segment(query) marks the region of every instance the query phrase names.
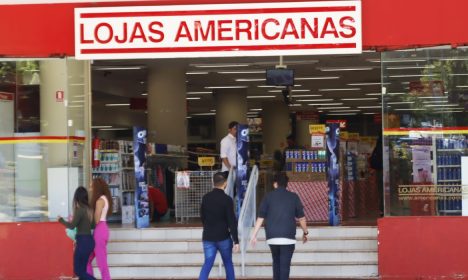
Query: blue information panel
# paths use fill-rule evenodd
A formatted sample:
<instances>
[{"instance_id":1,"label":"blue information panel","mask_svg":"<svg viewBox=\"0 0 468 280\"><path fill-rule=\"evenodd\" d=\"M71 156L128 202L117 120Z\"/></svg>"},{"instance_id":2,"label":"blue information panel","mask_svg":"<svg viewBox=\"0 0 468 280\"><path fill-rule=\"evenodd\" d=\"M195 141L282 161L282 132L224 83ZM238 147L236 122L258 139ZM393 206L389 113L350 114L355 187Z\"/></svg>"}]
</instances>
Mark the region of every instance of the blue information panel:
<instances>
[{"instance_id":1,"label":"blue information panel","mask_svg":"<svg viewBox=\"0 0 468 280\"><path fill-rule=\"evenodd\" d=\"M249 132L248 125L242 124L238 124L237 129L237 162L236 166L237 168L236 185L237 197L237 209L236 213L240 212L241 207L245 194L247 188L248 180L249 151Z\"/></svg>"},{"instance_id":2,"label":"blue information panel","mask_svg":"<svg viewBox=\"0 0 468 280\"><path fill-rule=\"evenodd\" d=\"M136 182L135 197L135 202L136 228L144 228L149 227L149 218L150 212L149 205L148 190L146 180L145 168L146 158L145 154L146 150L146 136L147 132L145 128L141 127L133 127L134 149L134 165Z\"/></svg>"},{"instance_id":3,"label":"blue information panel","mask_svg":"<svg viewBox=\"0 0 468 280\"><path fill-rule=\"evenodd\" d=\"M340 155L339 150L340 145L339 141L340 129L340 124L337 122L331 122L326 125L327 151L328 177L329 197L329 225L335 226L340 224L340 208L339 200L340 178L340 172L339 159Z\"/></svg>"}]
</instances>

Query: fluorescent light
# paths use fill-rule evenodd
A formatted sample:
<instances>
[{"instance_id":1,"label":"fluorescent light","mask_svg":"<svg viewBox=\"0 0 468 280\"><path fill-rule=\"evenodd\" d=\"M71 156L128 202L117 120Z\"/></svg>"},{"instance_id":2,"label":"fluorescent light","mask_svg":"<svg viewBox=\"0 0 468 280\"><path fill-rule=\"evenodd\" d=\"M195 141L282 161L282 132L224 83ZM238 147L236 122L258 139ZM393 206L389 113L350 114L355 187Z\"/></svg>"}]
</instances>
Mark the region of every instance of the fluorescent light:
<instances>
[{"instance_id":1,"label":"fluorescent light","mask_svg":"<svg viewBox=\"0 0 468 280\"><path fill-rule=\"evenodd\" d=\"M259 85L256 87L261 88L276 88L276 86L264 85Z\"/></svg>"},{"instance_id":2,"label":"fluorescent light","mask_svg":"<svg viewBox=\"0 0 468 280\"><path fill-rule=\"evenodd\" d=\"M300 99L302 100L297 100L295 101L304 102L323 102L332 101L335 99Z\"/></svg>"},{"instance_id":3,"label":"fluorescent light","mask_svg":"<svg viewBox=\"0 0 468 280\"><path fill-rule=\"evenodd\" d=\"M186 100L199 100L202 98L200 97L186 97Z\"/></svg>"},{"instance_id":4,"label":"fluorescent light","mask_svg":"<svg viewBox=\"0 0 468 280\"><path fill-rule=\"evenodd\" d=\"M431 74L415 74L413 75L391 75L387 77L392 78L398 78L415 77L433 77L437 75Z\"/></svg>"},{"instance_id":5,"label":"fluorescent light","mask_svg":"<svg viewBox=\"0 0 468 280\"><path fill-rule=\"evenodd\" d=\"M190 66L193 66L199 68L223 68L240 67L247 67L251 65L247 64L194 64Z\"/></svg>"},{"instance_id":6,"label":"fluorescent light","mask_svg":"<svg viewBox=\"0 0 468 280\"><path fill-rule=\"evenodd\" d=\"M289 104L290 107L297 107L302 106L302 104Z\"/></svg>"},{"instance_id":7,"label":"fluorescent light","mask_svg":"<svg viewBox=\"0 0 468 280\"><path fill-rule=\"evenodd\" d=\"M295 77L294 80L325 80L334 79L338 79L341 77L337 76L325 76L321 77Z\"/></svg>"},{"instance_id":8,"label":"fluorescent light","mask_svg":"<svg viewBox=\"0 0 468 280\"><path fill-rule=\"evenodd\" d=\"M423 59L398 59L386 60L382 61L379 59L367 59L367 61L375 63L392 63L409 62L424 62L427 60Z\"/></svg>"},{"instance_id":9,"label":"fluorescent light","mask_svg":"<svg viewBox=\"0 0 468 280\"><path fill-rule=\"evenodd\" d=\"M459 86L455 86L458 88L468 88L468 85L457 85Z\"/></svg>"},{"instance_id":10,"label":"fluorescent light","mask_svg":"<svg viewBox=\"0 0 468 280\"><path fill-rule=\"evenodd\" d=\"M186 119L191 119L192 117L191 116L187 116Z\"/></svg>"},{"instance_id":11,"label":"fluorescent light","mask_svg":"<svg viewBox=\"0 0 468 280\"><path fill-rule=\"evenodd\" d=\"M433 99L444 98L448 98L448 96L423 96L421 97L417 97L420 99Z\"/></svg>"},{"instance_id":12,"label":"fluorescent light","mask_svg":"<svg viewBox=\"0 0 468 280\"><path fill-rule=\"evenodd\" d=\"M102 71L122 70L139 70L144 69L147 67L145 66L95 66L94 65L93 70Z\"/></svg>"},{"instance_id":13,"label":"fluorescent light","mask_svg":"<svg viewBox=\"0 0 468 280\"><path fill-rule=\"evenodd\" d=\"M250 109L250 111L261 111L264 109L260 108L254 108Z\"/></svg>"},{"instance_id":14,"label":"fluorescent light","mask_svg":"<svg viewBox=\"0 0 468 280\"><path fill-rule=\"evenodd\" d=\"M320 107L317 109L322 110L327 110L342 109L347 109L351 108L348 106L343 106L341 107Z\"/></svg>"},{"instance_id":15,"label":"fluorescent light","mask_svg":"<svg viewBox=\"0 0 468 280\"><path fill-rule=\"evenodd\" d=\"M347 115L355 115L358 113L329 113L326 115L332 116Z\"/></svg>"},{"instance_id":16,"label":"fluorescent light","mask_svg":"<svg viewBox=\"0 0 468 280\"><path fill-rule=\"evenodd\" d=\"M461 105L458 104L428 104L430 105L426 105L426 107L456 107Z\"/></svg>"},{"instance_id":17,"label":"fluorescent light","mask_svg":"<svg viewBox=\"0 0 468 280\"><path fill-rule=\"evenodd\" d=\"M426 66L400 66L390 67L386 67L387 70L397 70L414 69L427 69L425 68L432 69L436 67L432 65L428 65Z\"/></svg>"},{"instance_id":18,"label":"fluorescent light","mask_svg":"<svg viewBox=\"0 0 468 280\"><path fill-rule=\"evenodd\" d=\"M463 61L468 60L468 58L441 58L438 60L445 61Z\"/></svg>"},{"instance_id":19,"label":"fluorescent light","mask_svg":"<svg viewBox=\"0 0 468 280\"><path fill-rule=\"evenodd\" d=\"M113 127L109 125L106 125L102 126L92 126L91 128L97 129L100 128L111 128Z\"/></svg>"},{"instance_id":20,"label":"fluorescent light","mask_svg":"<svg viewBox=\"0 0 468 280\"><path fill-rule=\"evenodd\" d=\"M335 89L331 88L333 89L319 89L320 92L337 91L358 91L362 89L360 88L333 88Z\"/></svg>"},{"instance_id":21,"label":"fluorescent light","mask_svg":"<svg viewBox=\"0 0 468 280\"><path fill-rule=\"evenodd\" d=\"M377 100L380 98L343 98L340 100L347 101L360 101L373 100Z\"/></svg>"},{"instance_id":22,"label":"fluorescent light","mask_svg":"<svg viewBox=\"0 0 468 280\"><path fill-rule=\"evenodd\" d=\"M350 83L346 85L353 86L360 86L375 85L382 85L382 83L378 82L366 82L362 83Z\"/></svg>"},{"instance_id":23,"label":"fluorescent light","mask_svg":"<svg viewBox=\"0 0 468 280\"><path fill-rule=\"evenodd\" d=\"M248 86L208 86L204 88L209 89L229 89L244 88L248 88Z\"/></svg>"},{"instance_id":24,"label":"fluorescent light","mask_svg":"<svg viewBox=\"0 0 468 280\"><path fill-rule=\"evenodd\" d=\"M71 101L69 102L71 103L84 103L84 100L73 100Z\"/></svg>"},{"instance_id":25,"label":"fluorescent light","mask_svg":"<svg viewBox=\"0 0 468 280\"><path fill-rule=\"evenodd\" d=\"M373 115L378 113L375 112L367 112L362 114L366 115Z\"/></svg>"},{"instance_id":26,"label":"fluorescent light","mask_svg":"<svg viewBox=\"0 0 468 280\"><path fill-rule=\"evenodd\" d=\"M313 94L309 95L294 95L295 98L299 98L310 97L320 97L323 95L319 94Z\"/></svg>"},{"instance_id":27,"label":"fluorescent light","mask_svg":"<svg viewBox=\"0 0 468 280\"><path fill-rule=\"evenodd\" d=\"M310 103L312 104L308 104L306 105L313 106L336 106L343 105L343 103Z\"/></svg>"},{"instance_id":28,"label":"fluorescent light","mask_svg":"<svg viewBox=\"0 0 468 280\"><path fill-rule=\"evenodd\" d=\"M113 131L116 130L114 131L121 130L129 130L132 128L103 128L98 130Z\"/></svg>"},{"instance_id":29,"label":"fluorescent light","mask_svg":"<svg viewBox=\"0 0 468 280\"><path fill-rule=\"evenodd\" d=\"M289 92L309 92L312 90L308 89L294 89ZM268 90L268 92L273 93L280 93L283 91L281 90Z\"/></svg>"},{"instance_id":30,"label":"fluorescent light","mask_svg":"<svg viewBox=\"0 0 468 280\"><path fill-rule=\"evenodd\" d=\"M443 111L437 111L433 113L460 113L465 111L461 110L445 110Z\"/></svg>"},{"instance_id":31,"label":"fluorescent light","mask_svg":"<svg viewBox=\"0 0 468 280\"><path fill-rule=\"evenodd\" d=\"M332 110L334 111L330 111L328 112L334 113L349 112L359 112L362 110Z\"/></svg>"},{"instance_id":32,"label":"fluorescent light","mask_svg":"<svg viewBox=\"0 0 468 280\"><path fill-rule=\"evenodd\" d=\"M210 112L217 112L215 111L217 110L214 109L210 110Z\"/></svg>"},{"instance_id":33,"label":"fluorescent light","mask_svg":"<svg viewBox=\"0 0 468 280\"><path fill-rule=\"evenodd\" d=\"M404 95L408 93L406 93L387 93L387 95Z\"/></svg>"},{"instance_id":34,"label":"fluorescent light","mask_svg":"<svg viewBox=\"0 0 468 280\"><path fill-rule=\"evenodd\" d=\"M268 98L275 98L276 96L269 95L267 96L247 96L247 99L253 99Z\"/></svg>"},{"instance_id":35,"label":"fluorescent light","mask_svg":"<svg viewBox=\"0 0 468 280\"><path fill-rule=\"evenodd\" d=\"M388 102L386 103L392 105L401 104L413 104L416 102L412 101L403 101L399 102Z\"/></svg>"},{"instance_id":36,"label":"fluorescent light","mask_svg":"<svg viewBox=\"0 0 468 280\"><path fill-rule=\"evenodd\" d=\"M112 103L114 104L110 103L112 104L106 104L104 105L108 107L123 106L130 106L130 104L128 103Z\"/></svg>"},{"instance_id":37,"label":"fluorescent light","mask_svg":"<svg viewBox=\"0 0 468 280\"><path fill-rule=\"evenodd\" d=\"M371 96L379 96L383 94L381 93L369 93L364 95Z\"/></svg>"},{"instance_id":38,"label":"fluorescent light","mask_svg":"<svg viewBox=\"0 0 468 280\"><path fill-rule=\"evenodd\" d=\"M382 106L359 106L356 108L363 109L367 109L378 108L382 108Z\"/></svg>"},{"instance_id":39,"label":"fluorescent light","mask_svg":"<svg viewBox=\"0 0 468 280\"><path fill-rule=\"evenodd\" d=\"M415 108L399 108L394 110L399 111L420 111L425 110L427 109Z\"/></svg>"},{"instance_id":40,"label":"fluorescent light","mask_svg":"<svg viewBox=\"0 0 468 280\"><path fill-rule=\"evenodd\" d=\"M145 96L149 95L147 94L149 93L143 93L140 95Z\"/></svg>"},{"instance_id":41,"label":"fluorescent light","mask_svg":"<svg viewBox=\"0 0 468 280\"><path fill-rule=\"evenodd\" d=\"M17 158L18 156L18 158L31 159L43 159L43 156L41 155L24 155L18 154Z\"/></svg>"},{"instance_id":42,"label":"fluorescent light","mask_svg":"<svg viewBox=\"0 0 468 280\"><path fill-rule=\"evenodd\" d=\"M224 71L216 72L219 74L263 74L266 72L263 70L259 71Z\"/></svg>"},{"instance_id":43,"label":"fluorescent light","mask_svg":"<svg viewBox=\"0 0 468 280\"><path fill-rule=\"evenodd\" d=\"M210 73L208 72L198 71L194 71L192 72L186 72L186 75L206 75Z\"/></svg>"},{"instance_id":44,"label":"fluorescent light","mask_svg":"<svg viewBox=\"0 0 468 280\"><path fill-rule=\"evenodd\" d=\"M435 100L431 101L424 101L423 104L439 103L448 103L448 100Z\"/></svg>"},{"instance_id":45,"label":"fluorescent light","mask_svg":"<svg viewBox=\"0 0 468 280\"><path fill-rule=\"evenodd\" d=\"M193 116L207 116L216 115L216 113L212 112L208 113L198 113L190 114Z\"/></svg>"},{"instance_id":46,"label":"fluorescent light","mask_svg":"<svg viewBox=\"0 0 468 280\"><path fill-rule=\"evenodd\" d=\"M468 74L449 74L449 76L468 76Z\"/></svg>"},{"instance_id":47,"label":"fluorescent light","mask_svg":"<svg viewBox=\"0 0 468 280\"><path fill-rule=\"evenodd\" d=\"M247 78L241 78L239 79L235 79L236 82L250 82L265 81L265 78L256 78L258 79L251 78L253 79Z\"/></svg>"},{"instance_id":48,"label":"fluorescent light","mask_svg":"<svg viewBox=\"0 0 468 280\"><path fill-rule=\"evenodd\" d=\"M371 67L358 67L340 68L335 68L331 67L327 68L323 67L325 68L317 68L318 70L327 72L330 71L363 71L372 70L375 68Z\"/></svg>"},{"instance_id":49,"label":"fluorescent light","mask_svg":"<svg viewBox=\"0 0 468 280\"><path fill-rule=\"evenodd\" d=\"M189 95L192 95L197 94L201 95L206 94L212 94L212 91L191 91L186 93Z\"/></svg>"}]
</instances>

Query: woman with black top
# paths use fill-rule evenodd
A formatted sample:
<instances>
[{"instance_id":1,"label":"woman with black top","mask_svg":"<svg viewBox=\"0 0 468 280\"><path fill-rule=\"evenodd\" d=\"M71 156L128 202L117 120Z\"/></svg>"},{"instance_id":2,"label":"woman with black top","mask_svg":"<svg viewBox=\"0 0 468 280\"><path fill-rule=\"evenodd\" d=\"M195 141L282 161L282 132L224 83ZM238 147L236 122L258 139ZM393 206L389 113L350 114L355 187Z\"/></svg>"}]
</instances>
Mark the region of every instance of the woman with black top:
<instances>
[{"instance_id":1,"label":"woman with black top","mask_svg":"<svg viewBox=\"0 0 468 280\"><path fill-rule=\"evenodd\" d=\"M91 230L93 218L93 213L89 206L88 199L88 191L83 187L78 187L75 192L73 202L73 220L70 222L65 221L62 217L58 216L58 221L70 229L77 228L76 243L74 254L74 271L80 280L95 280L96 278L87 273L86 268L89 258L95 247L95 242L91 234Z\"/></svg>"}]
</instances>

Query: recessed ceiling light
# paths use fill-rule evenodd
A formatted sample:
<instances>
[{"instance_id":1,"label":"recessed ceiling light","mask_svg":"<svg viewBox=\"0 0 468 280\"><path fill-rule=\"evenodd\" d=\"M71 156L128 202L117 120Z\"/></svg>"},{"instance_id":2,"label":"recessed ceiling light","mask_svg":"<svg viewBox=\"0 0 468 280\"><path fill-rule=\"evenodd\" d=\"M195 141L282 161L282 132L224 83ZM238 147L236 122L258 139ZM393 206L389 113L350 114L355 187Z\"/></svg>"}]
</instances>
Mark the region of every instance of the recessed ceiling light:
<instances>
[{"instance_id":1,"label":"recessed ceiling light","mask_svg":"<svg viewBox=\"0 0 468 280\"><path fill-rule=\"evenodd\" d=\"M193 116L207 116L216 115L216 113L212 112L208 113L198 113L190 114Z\"/></svg>"},{"instance_id":2,"label":"recessed ceiling light","mask_svg":"<svg viewBox=\"0 0 468 280\"><path fill-rule=\"evenodd\" d=\"M93 66L92 69L98 71L104 71L121 70L141 70L146 68L146 66Z\"/></svg>"},{"instance_id":3,"label":"recessed ceiling light","mask_svg":"<svg viewBox=\"0 0 468 280\"><path fill-rule=\"evenodd\" d=\"M219 74L263 74L266 72L263 70L259 71L222 71L216 72Z\"/></svg>"},{"instance_id":4,"label":"recessed ceiling light","mask_svg":"<svg viewBox=\"0 0 468 280\"><path fill-rule=\"evenodd\" d=\"M276 88L276 86L263 85L259 85L256 87L261 88Z\"/></svg>"},{"instance_id":5,"label":"recessed ceiling light","mask_svg":"<svg viewBox=\"0 0 468 280\"><path fill-rule=\"evenodd\" d=\"M149 95L147 94L149 93L143 93L140 95L145 96Z\"/></svg>"},{"instance_id":6,"label":"recessed ceiling light","mask_svg":"<svg viewBox=\"0 0 468 280\"><path fill-rule=\"evenodd\" d=\"M308 104L306 105L313 106L336 106L343 105L343 103L310 103L312 104Z\"/></svg>"},{"instance_id":7,"label":"recessed ceiling light","mask_svg":"<svg viewBox=\"0 0 468 280\"><path fill-rule=\"evenodd\" d=\"M420 111L425 110L427 109L415 108L398 108L393 110L398 111Z\"/></svg>"},{"instance_id":8,"label":"recessed ceiling light","mask_svg":"<svg viewBox=\"0 0 468 280\"><path fill-rule=\"evenodd\" d=\"M208 72L198 71L194 71L192 72L186 72L186 75L206 75L210 73Z\"/></svg>"},{"instance_id":9,"label":"recessed ceiling light","mask_svg":"<svg viewBox=\"0 0 468 280\"><path fill-rule=\"evenodd\" d=\"M236 82L252 82L261 81L265 81L265 78L256 78L258 79L252 78L238 78L240 79L235 79Z\"/></svg>"},{"instance_id":10,"label":"recessed ceiling light","mask_svg":"<svg viewBox=\"0 0 468 280\"><path fill-rule=\"evenodd\" d=\"M386 103L392 105L401 104L413 104L416 102L412 101L402 101L398 102L388 102Z\"/></svg>"},{"instance_id":11,"label":"recessed ceiling light","mask_svg":"<svg viewBox=\"0 0 468 280\"><path fill-rule=\"evenodd\" d=\"M373 115L378 113L376 112L367 112L362 114L366 115Z\"/></svg>"},{"instance_id":12,"label":"recessed ceiling light","mask_svg":"<svg viewBox=\"0 0 468 280\"><path fill-rule=\"evenodd\" d=\"M375 68L373 67L345 67L341 68L337 67L324 67L320 68L317 68L318 70L326 72L333 71L365 71L372 70Z\"/></svg>"},{"instance_id":13,"label":"recessed ceiling light","mask_svg":"<svg viewBox=\"0 0 468 280\"><path fill-rule=\"evenodd\" d=\"M293 79L298 80L325 80L334 79L338 79L341 77L337 76L324 76L322 77L296 77Z\"/></svg>"},{"instance_id":14,"label":"recessed ceiling light","mask_svg":"<svg viewBox=\"0 0 468 280\"><path fill-rule=\"evenodd\" d=\"M243 88L248 88L248 86L208 86L204 88L209 89L228 89Z\"/></svg>"},{"instance_id":15,"label":"recessed ceiling light","mask_svg":"<svg viewBox=\"0 0 468 280\"><path fill-rule=\"evenodd\" d=\"M383 94L380 93L368 93L364 95L371 96L379 96Z\"/></svg>"},{"instance_id":16,"label":"recessed ceiling light","mask_svg":"<svg viewBox=\"0 0 468 280\"><path fill-rule=\"evenodd\" d=\"M298 107L303 105L301 104L296 104L298 103L294 104L289 104L290 107Z\"/></svg>"},{"instance_id":17,"label":"recessed ceiling light","mask_svg":"<svg viewBox=\"0 0 468 280\"><path fill-rule=\"evenodd\" d=\"M359 112L362 110L333 110L328 112L334 113L338 113L349 112Z\"/></svg>"},{"instance_id":18,"label":"recessed ceiling light","mask_svg":"<svg viewBox=\"0 0 468 280\"><path fill-rule=\"evenodd\" d=\"M308 89L292 89L294 90L290 90L290 92L309 92L312 90ZM284 91L282 90L268 90L268 92L275 93L280 93Z\"/></svg>"},{"instance_id":19,"label":"recessed ceiling light","mask_svg":"<svg viewBox=\"0 0 468 280\"><path fill-rule=\"evenodd\" d=\"M455 86L458 88L468 88L468 85L457 85L459 86Z\"/></svg>"},{"instance_id":20,"label":"recessed ceiling light","mask_svg":"<svg viewBox=\"0 0 468 280\"><path fill-rule=\"evenodd\" d=\"M335 99L300 99L302 100L297 100L295 101L306 102L323 102L332 101ZM296 95L295 97L297 97Z\"/></svg>"},{"instance_id":21,"label":"recessed ceiling light","mask_svg":"<svg viewBox=\"0 0 468 280\"><path fill-rule=\"evenodd\" d=\"M200 97L186 97L186 100L199 100L202 98Z\"/></svg>"},{"instance_id":22,"label":"recessed ceiling light","mask_svg":"<svg viewBox=\"0 0 468 280\"><path fill-rule=\"evenodd\" d=\"M250 111L261 111L264 109L260 108L254 108L250 109Z\"/></svg>"},{"instance_id":23,"label":"recessed ceiling light","mask_svg":"<svg viewBox=\"0 0 468 280\"><path fill-rule=\"evenodd\" d=\"M212 94L212 91L190 91L186 93L189 95L199 94L201 95Z\"/></svg>"},{"instance_id":24,"label":"recessed ceiling light","mask_svg":"<svg viewBox=\"0 0 468 280\"><path fill-rule=\"evenodd\" d=\"M251 65L247 64L193 64L189 66L192 66L198 68L223 68L240 67L247 67Z\"/></svg>"},{"instance_id":25,"label":"recessed ceiling light","mask_svg":"<svg viewBox=\"0 0 468 280\"><path fill-rule=\"evenodd\" d=\"M110 104L106 104L104 105L108 107L121 106L130 106L130 103L112 103Z\"/></svg>"},{"instance_id":26,"label":"recessed ceiling light","mask_svg":"<svg viewBox=\"0 0 468 280\"><path fill-rule=\"evenodd\" d=\"M269 95L267 96L247 96L247 99L253 99L268 98L275 98L276 96Z\"/></svg>"},{"instance_id":27,"label":"recessed ceiling light","mask_svg":"<svg viewBox=\"0 0 468 280\"><path fill-rule=\"evenodd\" d=\"M351 107L347 106L342 106L340 107L320 107L317 109L322 110L327 110L342 109L348 109Z\"/></svg>"},{"instance_id":28,"label":"recessed ceiling light","mask_svg":"<svg viewBox=\"0 0 468 280\"><path fill-rule=\"evenodd\" d=\"M112 126L108 125L104 125L100 126L92 126L91 128L95 129L104 128L112 128Z\"/></svg>"},{"instance_id":29,"label":"recessed ceiling light","mask_svg":"<svg viewBox=\"0 0 468 280\"><path fill-rule=\"evenodd\" d=\"M382 108L382 106L358 106L357 108L361 109L365 109L378 108Z\"/></svg>"},{"instance_id":30,"label":"recessed ceiling light","mask_svg":"<svg viewBox=\"0 0 468 280\"><path fill-rule=\"evenodd\" d=\"M360 88L333 88L331 89L319 89L320 92L339 91L358 91L362 89Z\"/></svg>"},{"instance_id":31,"label":"recessed ceiling light","mask_svg":"<svg viewBox=\"0 0 468 280\"><path fill-rule=\"evenodd\" d=\"M323 95L319 94L315 94L305 95L297 94L299 95L294 95L295 98L299 98L312 97L320 97Z\"/></svg>"},{"instance_id":32,"label":"recessed ceiling light","mask_svg":"<svg viewBox=\"0 0 468 280\"><path fill-rule=\"evenodd\" d=\"M370 85L368 86L373 85L381 85L384 83L376 82L365 82L363 83L349 83L346 85L353 86L366 86Z\"/></svg>"},{"instance_id":33,"label":"recessed ceiling light","mask_svg":"<svg viewBox=\"0 0 468 280\"><path fill-rule=\"evenodd\" d=\"M373 100L377 100L380 98L343 98L340 100L347 101L364 101Z\"/></svg>"}]
</instances>

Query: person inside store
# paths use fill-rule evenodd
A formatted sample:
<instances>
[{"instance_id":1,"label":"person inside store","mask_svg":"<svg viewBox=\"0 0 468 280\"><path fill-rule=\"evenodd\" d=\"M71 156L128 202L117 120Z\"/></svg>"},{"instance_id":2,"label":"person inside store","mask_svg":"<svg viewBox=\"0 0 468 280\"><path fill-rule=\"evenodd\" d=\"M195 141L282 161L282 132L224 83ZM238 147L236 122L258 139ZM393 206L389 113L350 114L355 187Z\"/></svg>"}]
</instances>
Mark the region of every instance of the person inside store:
<instances>
[{"instance_id":1,"label":"person inside store","mask_svg":"<svg viewBox=\"0 0 468 280\"><path fill-rule=\"evenodd\" d=\"M236 139L238 122L236 121L231 121L228 126L228 134L221 140L220 147L220 156L222 163L222 167L221 171L224 172L225 177L227 178L231 168L235 168L236 164L237 148L237 143Z\"/></svg>"},{"instance_id":2,"label":"person inside store","mask_svg":"<svg viewBox=\"0 0 468 280\"><path fill-rule=\"evenodd\" d=\"M165 195L160 189L153 186L148 186L148 193L149 201L150 215L151 221L155 222L160 221L163 216L165 216L168 210L168 205L167 200Z\"/></svg>"},{"instance_id":3,"label":"person inside store","mask_svg":"<svg viewBox=\"0 0 468 280\"><path fill-rule=\"evenodd\" d=\"M380 133L373 151L369 159L369 164L371 168L375 170L376 174L375 178L376 182L375 183L377 187L380 216L383 217L384 213L384 205L383 176L383 159L382 134Z\"/></svg>"},{"instance_id":4,"label":"person inside store","mask_svg":"<svg viewBox=\"0 0 468 280\"><path fill-rule=\"evenodd\" d=\"M96 226L93 233L95 244L94 252L90 256L87 268L87 272L93 276L92 262L96 257L97 264L101 274L102 280L111 280L107 259L107 245L109 238L109 229L107 223L107 218L112 214L112 199L108 185L103 178L98 177L92 180L90 187L90 191L92 195L91 200L91 206L94 211L94 219Z\"/></svg>"},{"instance_id":5,"label":"person inside store","mask_svg":"<svg viewBox=\"0 0 468 280\"><path fill-rule=\"evenodd\" d=\"M268 193L261 202L258 216L250 242L252 246L256 246L257 240L256 236L264 221L265 223L266 239L271 251L273 262L273 280L289 280L291 261L295 248L296 240L296 220L297 218L303 231L302 239L303 243L307 242L308 231L302 203L298 195L287 190L288 178L284 172L276 172L274 179L274 190Z\"/></svg>"},{"instance_id":6,"label":"person inside store","mask_svg":"<svg viewBox=\"0 0 468 280\"><path fill-rule=\"evenodd\" d=\"M71 222L65 221L62 217L58 216L58 221L69 229L77 229L75 239L76 243L73 260L74 268L74 272L80 279L87 280L95 280L92 274L89 274L86 269L88 261L95 247L95 242L91 233L91 229L93 225L93 213L88 200L88 192L84 187L80 186L75 190L73 201L73 218Z\"/></svg>"},{"instance_id":7,"label":"person inside store","mask_svg":"<svg viewBox=\"0 0 468 280\"><path fill-rule=\"evenodd\" d=\"M219 251L225 268L226 280L235 280L234 268L232 260L232 251L237 252L239 249L239 242L237 228L237 220L234 211L234 206L232 198L223 192L227 185L227 181L223 172L216 172L213 177L213 190L203 196L200 209L200 215L203 226L203 231L202 236L204 255L205 259L199 276L199 280L207 280L215 260L217 252Z\"/></svg>"}]
</instances>

